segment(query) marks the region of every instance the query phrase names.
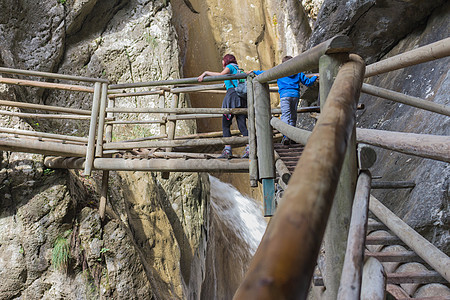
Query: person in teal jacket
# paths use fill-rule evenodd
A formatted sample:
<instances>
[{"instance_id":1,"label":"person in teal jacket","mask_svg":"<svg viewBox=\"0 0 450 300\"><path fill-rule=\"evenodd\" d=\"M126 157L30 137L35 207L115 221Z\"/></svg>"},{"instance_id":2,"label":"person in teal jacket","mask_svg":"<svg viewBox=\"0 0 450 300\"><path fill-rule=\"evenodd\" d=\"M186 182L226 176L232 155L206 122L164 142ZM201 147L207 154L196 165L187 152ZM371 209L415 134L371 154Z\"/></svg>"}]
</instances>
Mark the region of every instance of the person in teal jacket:
<instances>
[{"instance_id":1,"label":"person in teal jacket","mask_svg":"<svg viewBox=\"0 0 450 300\"><path fill-rule=\"evenodd\" d=\"M297 120L297 108L299 100L300 94L300 88L299 84L301 83L306 86L311 86L315 82L318 77L316 76L309 77L302 73L298 73L293 75L277 79L278 90L280 97L281 119L285 123L295 127ZM282 142L285 146L291 144L291 140L284 135ZM285 56L282 60L283 63L292 58L292 56ZM260 74L265 71L253 71L256 75Z\"/></svg>"},{"instance_id":2,"label":"person in teal jacket","mask_svg":"<svg viewBox=\"0 0 450 300\"><path fill-rule=\"evenodd\" d=\"M236 78L235 80L225 80L225 86L227 91L222 104L222 108L246 108L247 104L246 100L238 96L235 90L239 82ZM224 69L221 72L205 71L198 77L198 81L202 82L205 76L216 76L230 74L235 74L239 73L239 68L235 56L231 54L227 54L223 57L222 64ZM223 137L231 137L231 126L233 117L235 117L237 122L238 127L243 136L248 136L248 131L246 123L246 115L242 114L233 115L231 114L224 114L222 117L222 121ZM219 158L225 158L230 159L232 156L232 150L231 145L226 145ZM249 146L247 145L242 158L249 158Z\"/></svg>"}]
</instances>

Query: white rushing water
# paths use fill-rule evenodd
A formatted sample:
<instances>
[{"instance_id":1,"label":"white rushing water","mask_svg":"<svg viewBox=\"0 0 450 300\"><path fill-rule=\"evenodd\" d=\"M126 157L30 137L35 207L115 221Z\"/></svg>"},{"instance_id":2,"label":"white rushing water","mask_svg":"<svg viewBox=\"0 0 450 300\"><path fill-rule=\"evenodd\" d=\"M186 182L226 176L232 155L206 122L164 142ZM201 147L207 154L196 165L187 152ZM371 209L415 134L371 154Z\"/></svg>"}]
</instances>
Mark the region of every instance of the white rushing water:
<instances>
[{"instance_id":1,"label":"white rushing water","mask_svg":"<svg viewBox=\"0 0 450 300\"><path fill-rule=\"evenodd\" d=\"M223 223L240 239L242 243L247 243L249 254L253 256L261 240L266 228L267 224L263 216L262 207L261 203L242 195L236 188L229 184L223 182L213 176L209 176L211 184L210 190L211 200L211 207L220 218Z\"/></svg>"}]
</instances>

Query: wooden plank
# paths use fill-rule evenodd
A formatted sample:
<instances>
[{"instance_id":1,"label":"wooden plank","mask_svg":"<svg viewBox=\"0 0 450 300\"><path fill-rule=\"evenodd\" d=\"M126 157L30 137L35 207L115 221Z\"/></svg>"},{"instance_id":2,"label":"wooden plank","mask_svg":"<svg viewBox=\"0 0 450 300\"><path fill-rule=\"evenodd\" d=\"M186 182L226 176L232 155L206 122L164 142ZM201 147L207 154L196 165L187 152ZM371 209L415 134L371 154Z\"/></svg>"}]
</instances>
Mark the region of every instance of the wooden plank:
<instances>
[{"instance_id":1,"label":"wooden plank","mask_svg":"<svg viewBox=\"0 0 450 300\"><path fill-rule=\"evenodd\" d=\"M376 220L370 219L368 220L367 231L369 232L377 230L386 230L387 228L383 223L375 221Z\"/></svg>"},{"instance_id":2,"label":"wooden plank","mask_svg":"<svg viewBox=\"0 0 450 300\"><path fill-rule=\"evenodd\" d=\"M395 236L367 236L366 241L366 245L405 245L405 243L397 237Z\"/></svg>"},{"instance_id":3,"label":"wooden plank","mask_svg":"<svg viewBox=\"0 0 450 300\"><path fill-rule=\"evenodd\" d=\"M449 284L438 272L432 271L424 271L422 272L415 272L393 273L387 273L387 283L392 284L421 284L438 283Z\"/></svg>"},{"instance_id":4,"label":"wooden plank","mask_svg":"<svg viewBox=\"0 0 450 300\"><path fill-rule=\"evenodd\" d=\"M369 257L373 257L377 259L381 262L424 262L414 251L396 252L373 252L365 251L365 256Z\"/></svg>"},{"instance_id":5,"label":"wooden plank","mask_svg":"<svg viewBox=\"0 0 450 300\"><path fill-rule=\"evenodd\" d=\"M416 184L412 181L374 181L376 182L372 182L372 189L391 189L410 188L414 188Z\"/></svg>"}]
</instances>

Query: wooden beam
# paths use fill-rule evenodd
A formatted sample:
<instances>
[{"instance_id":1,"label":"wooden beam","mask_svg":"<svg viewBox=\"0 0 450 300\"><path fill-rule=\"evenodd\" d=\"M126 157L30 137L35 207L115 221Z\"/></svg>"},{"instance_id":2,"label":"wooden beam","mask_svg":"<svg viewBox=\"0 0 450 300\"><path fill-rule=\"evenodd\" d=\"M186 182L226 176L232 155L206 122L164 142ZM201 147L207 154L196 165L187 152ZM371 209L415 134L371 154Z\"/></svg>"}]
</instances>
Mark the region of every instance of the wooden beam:
<instances>
[{"instance_id":1,"label":"wooden beam","mask_svg":"<svg viewBox=\"0 0 450 300\"><path fill-rule=\"evenodd\" d=\"M65 90L83 92L93 93L94 89L90 87L83 86L77 85L62 84L45 82L37 81L25 80L8 78L0 77L0 83L17 85L24 86L29 86L45 88L52 89Z\"/></svg>"},{"instance_id":2,"label":"wooden beam","mask_svg":"<svg viewBox=\"0 0 450 300\"><path fill-rule=\"evenodd\" d=\"M257 147L256 140L257 142L256 131L255 106L255 98L253 85L253 81L254 75L247 76L247 93L248 115L248 119L249 149L249 179L251 187L257 187L259 178L258 169Z\"/></svg>"},{"instance_id":3,"label":"wooden beam","mask_svg":"<svg viewBox=\"0 0 450 300\"><path fill-rule=\"evenodd\" d=\"M185 147L208 146L217 146L230 144L231 145L244 145L248 143L248 137L229 137L225 138L196 139L176 140L145 141L141 142L118 143L114 142L105 144L104 147L105 150L122 150L144 148L154 148L177 147Z\"/></svg>"},{"instance_id":4,"label":"wooden beam","mask_svg":"<svg viewBox=\"0 0 450 300\"><path fill-rule=\"evenodd\" d=\"M284 135L288 137L290 139L302 145L306 145L306 144L308 140L311 135L311 131L306 130L294 127L287 124L277 118L273 118L270 120L270 124L276 129Z\"/></svg>"},{"instance_id":5,"label":"wooden beam","mask_svg":"<svg viewBox=\"0 0 450 300\"><path fill-rule=\"evenodd\" d=\"M153 90L151 91L147 91L128 93L120 93L110 94L109 93L108 98L113 99L115 100L116 98L123 97L134 97L138 96L155 95L161 95L165 92L162 90Z\"/></svg>"},{"instance_id":6,"label":"wooden beam","mask_svg":"<svg viewBox=\"0 0 450 300\"><path fill-rule=\"evenodd\" d=\"M420 157L433 159L450 163L450 136L445 136L421 134L407 133L370 129L357 128L357 141L386 149Z\"/></svg>"},{"instance_id":7,"label":"wooden beam","mask_svg":"<svg viewBox=\"0 0 450 300\"><path fill-rule=\"evenodd\" d=\"M86 146L64 144L62 143L37 141L29 139L23 138L22 139L0 138L0 149L3 151L21 152L48 155L75 156L86 156Z\"/></svg>"},{"instance_id":8,"label":"wooden beam","mask_svg":"<svg viewBox=\"0 0 450 300\"><path fill-rule=\"evenodd\" d=\"M374 258L368 258L364 265L363 273L360 299L365 300L385 300L386 275L384 269L382 265L379 261Z\"/></svg>"},{"instance_id":9,"label":"wooden beam","mask_svg":"<svg viewBox=\"0 0 450 300\"><path fill-rule=\"evenodd\" d=\"M375 197L371 196L370 203L370 209L378 219L382 222L410 248L414 251L435 270L450 283L450 258L404 222L387 208L378 200Z\"/></svg>"},{"instance_id":10,"label":"wooden beam","mask_svg":"<svg viewBox=\"0 0 450 300\"><path fill-rule=\"evenodd\" d=\"M410 262L424 262L414 251L394 252L372 252L366 251L365 254L366 257L373 257L380 261L381 262L403 262L401 263Z\"/></svg>"},{"instance_id":11,"label":"wooden beam","mask_svg":"<svg viewBox=\"0 0 450 300\"><path fill-rule=\"evenodd\" d=\"M397 237L395 236L367 236L366 241L366 245L405 245L405 243Z\"/></svg>"},{"instance_id":12,"label":"wooden beam","mask_svg":"<svg viewBox=\"0 0 450 300\"><path fill-rule=\"evenodd\" d=\"M73 81L93 82L99 82L108 83L108 79L94 78L86 77L61 74L47 72L35 71L15 69L10 68L0 67L0 73L7 74L12 74L30 76L46 77L47 78L66 80Z\"/></svg>"},{"instance_id":13,"label":"wooden beam","mask_svg":"<svg viewBox=\"0 0 450 300\"><path fill-rule=\"evenodd\" d=\"M30 136L41 138L45 138L58 140L65 141L70 141L82 143L87 143L87 138L83 137L69 136L57 134L53 134L28 130L11 129L11 128L0 127L0 132L5 133L17 135Z\"/></svg>"},{"instance_id":14,"label":"wooden beam","mask_svg":"<svg viewBox=\"0 0 450 300\"><path fill-rule=\"evenodd\" d=\"M414 65L426 62L445 57L450 55L450 37L434 43L405 52L383 60L370 65L366 67L365 78L384 73Z\"/></svg>"},{"instance_id":15,"label":"wooden beam","mask_svg":"<svg viewBox=\"0 0 450 300\"><path fill-rule=\"evenodd\" d=\"M375 96L384 98L390 100L426 110L448 116L450 116L450 106L445 105L425 100L393 91L364 83L362 87L362 92Z\"/></svg>"},{"instance_id":16,"label":"wooden beam","mask_svg":"<svg viewBox=\"0 0 450 300\"><path fill-rule=\"evenodd\" d=\"M350 225L347 242L347 247L337 298L341 300L359 300L360 296L364 256L365 243L368 213L368 206L370 194L370 190L371 176L369 171L362 171L358 178L352 209Z\"/></svg>"},{"instance_id":17,"label":"wooden beam","mask_svg":"<svg viewBox=\"0 0 450 300\"><path fill-rule=\"evenodd\" d=\"M336 53L346 53L353 48L353 46L348 36L340 35L342 36L336 36L316 46L277 66L257 76L255 80L261 83L265 83L283 77L314 69L318 66L320 57L325 54Z\"/></svg>"},{"instance_id":18,"label":"wooden beam","mask_svg":"<svg viewBox=\"0 0 450 300\"><path fill-rule=\"evenodd\" d=\"M0 115L4 115L13 116L21 118L45 119L57 119L78 120L89 120L91 116L81 115L74 115L52 114L42 114L30 113L14 112L2 110L0 110Z\"/></svg>"},{"instance_id":19,"label":"wooden beam","mask_svg":"<svg viewBox=\"0 0 450 300\"><path fill-rule=\"evenodd\" d=\"M191 159L187 160L183 159L134 159L112 158L95 158L93 165L93 170L136 171L143 171L148 172L152 171L183 172L211 172L248 173L248 159L234 159L230 160L222 159ZM52 157L50 156L45 158L44 163L47 167L52 168L85 169L85 159L75 159L63 157Z\"/></svg>"},{"instance_id":20,"label":"wooden beam","mask_svg":"<svg viewBox=\"0 0 450 300\"><path fill-rule=\"evenodd\" d=\"M412 181L374 181L376 182L372 182L372 189L393 189L410 188L414 188L416 184Z\"/></svg>"},{"instance_id":21,"label":"wooden beam","mask_svg":"<svg viewBox=\"0 0 450 300\"><path fill-rule=\"evenodd\" d=\"M448 281L443 278L438 272L432 271L423 271L421 272L413 272L391 273L387 273L387 283L392 284L422 284L439 283L448 284Z\"/></svg>"},{"instance_id":22,"label":"wooden beam","mask_svg":"<svg viewBox=\"0 0 450 300\"><path fill-rule=\"evenodd\" d=\"M90 126L89 130L88 143L86 151L86 162L84 170L84 175L91 175L92 166L95 155L96 135L97 131L96 129L100 106L101 90L101 83L94 83L94 91L92 108L90 120ZM102 136L98 138L103 138Z\"/></svg>"},{"instance_id":23,"label":"wooden beam","mask_svg":"<svg viewBox=\"0 0 450 300\"><path fill-rule=\"evenodd\" d=\"M31 109L49 111L67 113L90 116L91 112L91 111L87 110L77 109L65 107L61 107L45 105L29 103L25 103L21 102L13 101L0 100L0 106L6 106L22 108L27 109Z\"/></svg>"},{"instance_id":24,"label":"wooden beam","mask_svg":"<svg viewBox=\"0 0 450 300\"><path fill-rule=\"evenodd\" d=\"M120 84L115 84L109 85L109 89L121 89L142 87L159 86L173 85L184 84L199 84L197 77L188 78L165 80L145 82L126 83ZM203 83L222 81L226 80L239 79L243 79L247 77L247 74L243 73L239 74L230 75L210 76L206 76L203 81Z\"/></svg>"}]
</instances>

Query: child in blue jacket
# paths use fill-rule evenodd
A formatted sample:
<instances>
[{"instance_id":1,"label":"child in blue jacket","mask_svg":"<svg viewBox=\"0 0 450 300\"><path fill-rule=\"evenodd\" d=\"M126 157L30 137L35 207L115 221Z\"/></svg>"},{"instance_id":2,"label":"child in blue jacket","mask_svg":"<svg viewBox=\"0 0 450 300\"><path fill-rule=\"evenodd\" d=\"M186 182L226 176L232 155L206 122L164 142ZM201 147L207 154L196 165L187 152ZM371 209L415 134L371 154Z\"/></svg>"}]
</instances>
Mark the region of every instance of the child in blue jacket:
<instances>
[{"instance_id":1,"label":"child in blue jacket","mask_svg":"<svg viewBox=\"0 0 450 300\"><path fill-rule=\"evenodd\" d=\"M297 117L297 110L300 94L299 88L300 90L299 82L306 86L311 86L316 80L318 76L308 77L304 73L299 73L293 75L277 79L278 90L280 97L281 119L284 122L292 126L296 127ZM282 142L285 146L291 144L291 140L284 135ZM285 56L282 60L283 63L292 58L292 56ZM258 75L265 71L254 71L255 74Z\"/></svg>"}]
</instances>

